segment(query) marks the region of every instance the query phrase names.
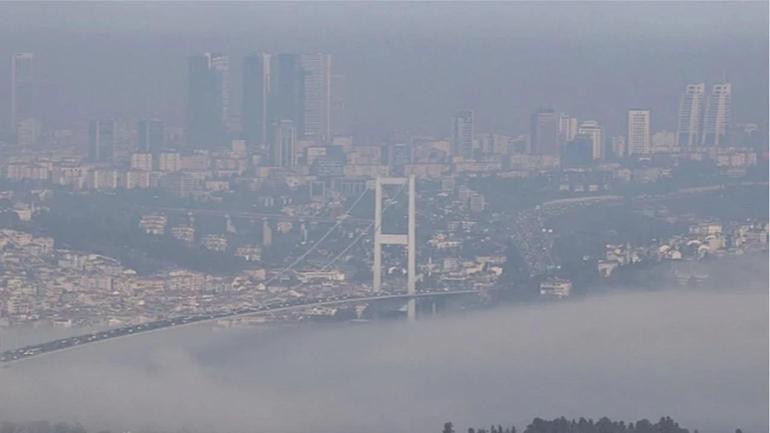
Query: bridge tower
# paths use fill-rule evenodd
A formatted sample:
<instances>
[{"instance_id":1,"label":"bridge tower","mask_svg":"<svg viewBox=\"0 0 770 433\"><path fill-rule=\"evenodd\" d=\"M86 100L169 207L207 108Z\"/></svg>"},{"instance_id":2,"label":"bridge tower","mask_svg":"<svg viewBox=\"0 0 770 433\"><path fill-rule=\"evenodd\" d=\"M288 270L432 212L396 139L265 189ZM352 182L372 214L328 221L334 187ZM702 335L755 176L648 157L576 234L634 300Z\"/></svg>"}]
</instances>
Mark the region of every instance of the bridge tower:
<instances>
[{"instance_id":1,"label":"bridge tower","mask_svg":"<svg viewBox=\"0 0 770 433\"><path fill-rule=\"evenodd\" d=\"M408 177L377 177L375 181L375 213L374 236L373 289L375 293L381 292L382 276L382 245L407 245L407 294L416 295L416 249L415 232L416 228L415 221L416 217L415 202L415 178L413 174ZM387 234L382 232L383 209L382 204L382 188L386 185L401 185L408 189L408 225L406 234ZM408 301L407 314L410 321L416 320L416 300L412 298Z\"/></svg>"}]
</instances>

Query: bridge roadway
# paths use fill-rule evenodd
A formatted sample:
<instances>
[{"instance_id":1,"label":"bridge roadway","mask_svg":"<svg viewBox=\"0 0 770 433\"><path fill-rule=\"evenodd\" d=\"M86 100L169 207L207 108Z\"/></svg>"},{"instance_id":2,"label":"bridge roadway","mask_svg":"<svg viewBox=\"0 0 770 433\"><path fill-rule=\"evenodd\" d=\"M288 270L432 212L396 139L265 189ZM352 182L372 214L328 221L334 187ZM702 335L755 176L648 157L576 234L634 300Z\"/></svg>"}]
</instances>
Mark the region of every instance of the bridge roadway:
<instances>
[{"instance_id":1,"label":"bridge roadway","mask_svg":"<svg viewBox=\"0 0 770 433\"><path fill-rule=\"evenodd\" d=\"M292 215L280 213L275 213L240 211L229 211L225 209L190 208L160 207L152 207L147 210L149 211L184 214L194 214L225 217L223 216L228 215L232 218L260 220L265 219L279 221L297 221L327 223L334 223L341 222L347 224L352 224L363 225L372 223L373 219L362 218L345 215L337 217L297 215Z\"/></svg>"},{"instance_id":2,"label":"bridge roadway","mask_svg":"<svg viewBox=\"0 0 770 433\"><path fill-rule=\"evenodd\" d=\"M44 355L94 344L102 342L176 328L221 320L260 314L275 313L324 306L378 301L393 299L399 299L420 298L479 293L474 290L456 290L454 291L439 291L418 293L412 296L404 293L360 297L336 296L326 298L309 300L297 300L243 308L233 311L181 316L133 325L114 328L108 330L75 336L0 352L0 366Z\"/></svg>"}]
</instances>

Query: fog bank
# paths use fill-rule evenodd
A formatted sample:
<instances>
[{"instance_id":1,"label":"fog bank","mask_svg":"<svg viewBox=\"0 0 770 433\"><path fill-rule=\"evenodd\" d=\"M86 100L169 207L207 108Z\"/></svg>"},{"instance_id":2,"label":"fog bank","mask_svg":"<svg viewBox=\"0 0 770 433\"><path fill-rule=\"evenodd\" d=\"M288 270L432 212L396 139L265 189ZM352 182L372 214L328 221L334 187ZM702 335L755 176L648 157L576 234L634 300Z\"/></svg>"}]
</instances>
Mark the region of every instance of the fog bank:
<instances>
[{"instance_id":1,"label":"fog bank","mask_svg":"<svg viewBox=\"0 0 770 433\"><path fill-rule=\"evenodd\" d=\"M703 432L730 431L738 426L749 432L767 430L768 298L766 289L730 293L678 291L613 295L535 307L516 307L423 321L416 324L394 323L217 331L193 329L158 334L89 347L31 361L0 370L0 420L46 419L84 422L88 427L139 430L147 428L230 431L317 432L381 432L435 431L443 421L452 419L457 426L514 422L521 427L534 416L600 417L632 419L670 415L686 426Z\"/></svg>"}]
</instances>

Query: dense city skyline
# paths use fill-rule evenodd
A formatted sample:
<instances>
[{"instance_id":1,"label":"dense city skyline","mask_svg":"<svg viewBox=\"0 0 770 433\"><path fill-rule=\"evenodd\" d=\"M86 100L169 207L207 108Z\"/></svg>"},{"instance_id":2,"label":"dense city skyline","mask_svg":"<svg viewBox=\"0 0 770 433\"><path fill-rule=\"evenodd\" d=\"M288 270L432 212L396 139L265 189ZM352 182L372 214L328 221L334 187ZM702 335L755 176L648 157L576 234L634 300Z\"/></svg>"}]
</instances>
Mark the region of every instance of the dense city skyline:
<instances>
[{"instance_id":1,"label":"dense city skyline","mask_svg":"<svg viewBox=\"0 0 770 433\"><path fill-rule=\"evenodd\" d=\"M332 86L334 74L332 55L325 53L280 54L260 53L240 58L243 73L239 89L232 86L231 58L225 54L209 52L187 57L185 119L176 143L168 147L164 120L136 119L134 151L148 151L148 125L153 122L156 145L152 152L168 151L215 150L227 146L230 140L243 140L251 150L263 154L263 165L290 166L308 158L295 152L296 140L313 146L336 144L338 138L347 137L344 91ZM689 149L746 145L740 134L766 134L764 127L753 123L733 122L732 82L721 81L707 85L703 83L687 84L680 94L675 132L652 127L664 122L654 117L657 112L650 109L629 108L624 133L608 137L606 125L594 120L582 120L548 106L531 114L529 132L507 138L511 147L505 152L557 156L565 160L596 161L645 156L670 148ZM11 65L10 139L19 151L41 145L57 132L46 128L40 119L44 102L39 81L35 79L36 60L34 52L13 53ZM474 109L456 111L448 137L453 142L448 157L459 157L469 162L483 159ZM116 122L126 123L126 119L109 119L90 119L88 159L93 162L113 162ZM582 141L589 141L590 155L583 156ZM241 110L233 108L231 101L240 94ZM412 146L414 137L403 137L400 141ZM338 101L343 108L335 111L332 101ZM676 134L672 140L660 134ZM101 135L109 138L100 140L107 145L97 143Z\"/></svg>"},{"instance_id":2,"label":"dense city skyline","mask_svg":"<svg viewBox=\"0 0 770 433\"><path fill-rule=\"evenodd\" d=\"M383 31L381 40L361 37L359 25L347 24L320 35L305 27L294 33L256 25L230 33L211 25L214 38L202 40L193 32L181 33L173 39L162 37L159 20L171 12L158 5L149 9L114 6L146 27L139 34L120 31L120 17L109 43L87 38L99 19L61 36L54 24L49 37L32 26L14 34L15 45L0 44L0 67L9 68L7 61L15 51L36 52L47 91L55 94L50 101L46 119L68 117L70 123L93 117L163 118L170 124L184 123L184 57L208 50L222 52L234 60L231 68L233 88L240 88L240 58L257 51L284 52L328 52L335 57L335 68L347 77L354 128L357 135L381 137L402 131L424 134L448 132L448 116L461 109L475 109L481 131L497 130L510 134L528 129L529 114L542 105L607 124L613 134L624 128L625 116L617 111L641 105L659 113L659 125L667 130L675 127L679 90L688 83L720 81L724 75L735 84L736 118L755 123L766 120L764 93L749 90L764 85L751 68L766 67L766 31L760 25L761 4L748 4L724 14L724 4L695 3L669 5L672 14L688 11L693 20L686 29L679 29L650 5L636 4L640 17L649 16L657 24L645 35L635 20L612 6L595 17L593 32L575 34L571 41L560 36L532 38L534 33L512 31L493 41L479 41L487 33L477 26L462 40L456 30L446 32L446 41L464 41L452 52L441 42L424 38L420 52L394 37L395 28ZM337 10L332 6L320 15L333 22L349 14L371 14L375 28L393 20L381 11ZM574 30L580 16L590 13L591 6L570 5L557 14L566 31ZM6 32L14 28L13 16L45 22L45 10L32 12L31 7L18 7L7 14ZM500 16L492 5L474 7L475 14L492 18L490 28L499 29ZM285 11L274 5L255 17L260 20L286 21ZM84 69L68 59L86 59L88 51L106 60L97 67ZM595 38L618 31L621 23L636 31L625 30L615 46ZM539 7L522 3L518 22L543 11ZM244 25L225 8L208 12L236 25ZM538 52L563 51L558 63L548 64ZM341 45L331 43L347 31L358 43ZM111 85L116 80L143 91L127 93ZM406 20L422 22L419 6L405 15ZM461 11L448 7L446 19L456 20ZM235 92L231 106L240 108L240 95ZM713 16L720 16L720 25L707 26ZM125 57L109 49L109 45L119 46ZM205 5L189 13L206 13ZM110 9L102 5L91 13ZM500 73L508 70L508 80ZM647 92L635 93L642 86Z\"/></svg>"},{"instance_id":3,"label":"dense city skyline","mask_svg":"<svg viewBox=\"0 0 770 433\"><path fill-rule=\"evenodd\" d=\"M350 103L340 96L348 93L341 81L337 87L332 86L332 77L341 74L332 68L332 55L325 53L285 53L274 55L267 53L251 54L235 60L223 53L204 53L187 57L188 68L184 76L186 87L184 102L185 119L171 124L177 127L184 127L193 148L202 146L200 139L222 143L228 138L243 138L256 145L256 134L259 140L266 143L277 120L291 120L299 125L300 136L330 142L334 135L348 135L349 131L343 126L347 113L341 112L340 119L332 119L334 112L331 102L337 97L344 106ZM671 106L676 106L675 115L670 118L657 117L658 130L670 129L662 125L672 125L677 134L677 145L694 146L711 146L724 144L732 122L732 83L723 79L708 83L686 83L678 99L671 95L669 107L647 108L647 112L664 113L672 111ZM11 55L9 126L12 133L22 122L22 128L40 128L47 97L43 93L43 82L35 77L40 63L33 52L18 52ZM242 72L239 87L232 84L234 73L231 63L238 63ZM451 137L454 133L448 128L433 132L436 137ZM757 116L750 116L754 121L738 119L738 123L757 123L764 128L763 120ZM147 119L146 114L136 118L117 117L112 119L126 122ZM540 111L562 111L552 105L542 104ZM195 132L195 127L208 131L210 136L198 138L201 132ZM80 122L73 122L66 129L78 129ZM531 123L528 131L522 129L516 132L533 134ZM611 129L622 133L621 125L612 125ZM294 74L296 78L286 81L285 74ZM295 68L295 72L281 72L288 67ZM230 100L240 100L240 107L236 107ZM210 110L212 114L199 113L194 110ZM465 110L476 111L476 107L466 107ZM295 108L288 104L293 97ZM536 152L537 145L529 150ZM684 136L691 129L690 137ZM266 118L260 118L262 110ZM210 79L205 74L212 74Z\"/></svg>"}]
</instances>

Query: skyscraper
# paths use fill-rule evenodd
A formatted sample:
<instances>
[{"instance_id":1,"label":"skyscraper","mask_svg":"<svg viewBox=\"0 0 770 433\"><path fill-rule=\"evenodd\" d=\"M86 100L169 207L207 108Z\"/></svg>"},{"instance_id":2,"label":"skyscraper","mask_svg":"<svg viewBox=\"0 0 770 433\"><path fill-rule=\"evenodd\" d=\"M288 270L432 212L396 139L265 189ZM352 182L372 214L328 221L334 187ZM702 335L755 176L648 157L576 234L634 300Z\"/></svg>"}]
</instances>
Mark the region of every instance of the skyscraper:
<instances>
[{"instance_id":1,"label":"skyscraper","mask_svg":"<svg viewBox=\"0 0 770 433\"><path fill-rule=\"evenodd\" d=\"M139 120L137 127L137 134L138 138L137 143L137 149L139 152L156 154L164 148L165 144L165 132L164 123L159 120Z\"/></svg>"},{"instance_id":2,"label":"skyscraper","mask_svg":"<svg viewBox=\"0 0 770 433\"><path fill-rule=\"evenodd\" d=\"M114 151L115 147L115 122L111 120L91 120L89 127L89 146L88 157L89 161L103 163L113 162Z\"/></svg>"},{"instance_id":3,"label":"skyscraper","mask_svg":"<svg viewBox=\"0 0 770 433\"><path fill-rule=\"evenodd\" d=\"M229 62L227 56L215 53L204 53L203 55L188 57L187 106L187 140L189 145L195 148L210 147L222 144L225 137L225 122L228 116L228 74Z\"/></svg>"},{"instance_id":4,"label":"skyscraper","mask_svg":"<svg viewBox=\"0 0 770 433\"><path fill-rule=\"evenodd\" d=\"M707 100L703 123L703 132L701 138L701 144L705 146L717 146L725 144L730 124L731 116L731 94L732 88L731 83L719 83L713 85Z\"/></svg>"},{"instance_id":5,"label":"skyscraper","mask_svg":"<svg viewBox=\"0 0 770 433\"><path fill-rule=\"evenodd\" d=\"M272 161L274 166L290 168L295 165L296 157L296 140L297 132L293 121L289 120L281 120L278 126L275 130L272 152Z\"/></svg>"},{"instance_id":6,"label":"skyscraper","mask_svg":"<svg viewBox=\"0 0 770 433\"><path fill-rule=\"evenodd\" d=\"M551 109L542 109L531 115L530 132L530 152L534 154L549 155L559 155L561 150L561 114L557 113Z\"/></svg>"},{"instance_id":7,"label":"skyscraper","mask_svg":"<svg viewBox=\"0 0 770 433\"><path fill-rule=\"evenodd\" d=\"M331 55L322 53L302 54L300 63L304 73L304 136L321 142L331 140L331 111L332 59Z\"/></svg>"},{"instance_id":8,"label":"skyscraper","mask_svg":"<svg viewBox=\"0 0 770 433\"><path fill-rule=\"evenodd\" d=\"M582 136L589 137L591 142L592 156L593 160L601 160L605 157L603 132L601 127L597 121L588 120L580 123L578 127L577 134Z\"/></svg>"},{"instance_id":9,"label":"skyscraper","mask_svg":"<svg viewBox=\"0 0 770 433\"><path fill-rule=\"evenodd\" d=\"M571 117L566 114L562 113L560 116L560 123L559 127L560 131L560 137L561 143L566 143L573 140L577 132L577 120L575 117Z\"/></svg>"},{"instance_id":10,"label":"skyscraper","mask_svg":"<svg viewBox=\"0 0 770 433\"><path fill-rule=\"evenodd\" d=\"M330 124L332 137L336 135L347 135L350 133L348 121L347 110L346 81L344 75L338 74L332 74L331 93L332 91L331 101Z\"/></svg>"},{"instance_id":11,"label":"skyscraper","mask_svg":"<svg viewBox=\"0 0 770 433\"><path fill-rule=\"evenodd\" d=\"M593 153L594 141L592 135L578 133L568 142L564 144L561 154L561 161L562 167L581 167L590 165L594 162Z\"/></svg>"},{"instance_id":12,"label":"skyscraper","mask_svg":"<svg viewBox=\"0 0 770 433\"><path fill-rule=\"evenodd\" d=\"M630 109L627 115L627 141L626 139L627 152L629 156L633 155L646 154L650 153L651 149L650 124L650 110L642 109Z\"/></svg>"},{"instance_id":13,"label":"skyscraper","mask_svg":"<svg viewBox=\"0 0 770 433\"><path fill-rule=\"evenodd\" d=\"M455 156L460 156L464 159L469 160L473 159L474 131L474 112L471 110L464 110L456 113L453 119L453 128L452 132L453 146L453 152Z\"/></svg>"},{"instance_id":14,"label":"skyscraper","mask_svg":"<svg viewBox=\"0 0 770 433\"><path fill-rule=\"evenodd\" d=\"M268 145L268 104L271 86L270 79L270 54L259 53L245 57L243 63L242 127L244 137L248 144L264 146Z\"/></svg>"},{"instance_id":15,"label":"skyscraper","mask_svg":"<svg viewBox=\"0 0 770 433\"><path fill-rule=\"evenodd\" d=\"M701 122L703 111L703 103L705 88L705 83L688 84L680 99L678 115L677 138L677 146L682 147L691 147L699 144L699 135L701 131Z\"/></svg>"},{"instance_id":16,"label":"skyscraper","mask_svg":"<svg viewBox=\"0 0 770 433\"><path fill-rule=\"evenodd\" d=\"M215 78L216 92L221 105L220 109L221 123L226 124L230 115L229 98L229 59L227 56L217 53L208 53L205 55L209 58L210 69Z\"/></svg>"},{"instance_id":17,"label":"skyscraper","mask_svg":"<svg viewBox=\"0 0 770 433\"><path fill-rule=\"evenodd\" d=\"M292 122L296 135L300 137L304 135L304 117L305 111L304 98L304 73L299 55L293 54L279 54L271 57L270 72L270 93L268 103L268 121L269 125L268 136L268 142L275 143L274 136L277 130L281 125L281 121L288 120Z\"/></svg>"},{"instance_id":18,"label":"skyscraper","mask_svg":"<svg viewBox=\"0 0 770 433\"><path fill-rule=\"evenodd\" d=\"M38 119L29 117L27 118L19 119L16 123L15 133L16 137L16 144L22 148L28 148L36 144L42 133L42 124Z\"/></svg>"},{"instance_id":19,"label":"skyscraper","mask_svg":"<svg viewBox=\"0 0 770 433\"><path fill-rule=\"evenodd\" d=\"M34 79L33 70L34 54L29 52L22 52L13 55L11 65L11 111L10 128L17 132L20 122L30 119L34 119L35 115L33 106L34 102Z\"/></svg>"}]
</instances>

